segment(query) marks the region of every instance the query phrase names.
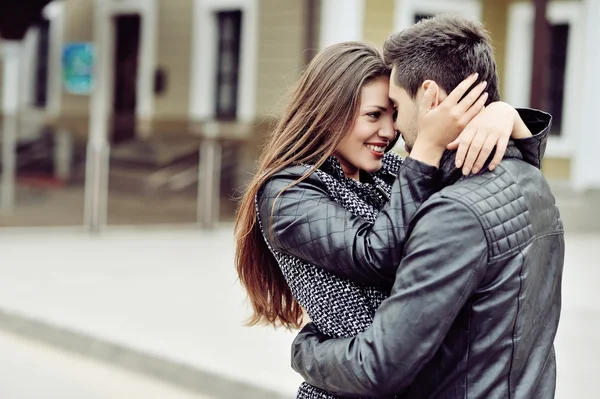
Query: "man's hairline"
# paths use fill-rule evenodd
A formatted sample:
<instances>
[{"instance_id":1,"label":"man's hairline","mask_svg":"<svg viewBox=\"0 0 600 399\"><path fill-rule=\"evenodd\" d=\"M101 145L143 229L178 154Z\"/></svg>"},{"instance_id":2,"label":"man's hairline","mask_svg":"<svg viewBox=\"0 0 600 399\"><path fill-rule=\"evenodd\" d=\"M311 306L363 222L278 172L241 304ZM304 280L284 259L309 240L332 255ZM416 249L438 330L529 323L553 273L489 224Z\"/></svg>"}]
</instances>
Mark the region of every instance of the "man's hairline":
<instances>
[{"instance_id":1,"label":"man's hairline","mask_svg":"<svg viewBox=\"0 0 600 399\"><path fill-rule=\"evenodd\" d=\"M413 94L405 87L399 83L395 76L394 69L398 67L392 63L389 67L391 72L390 73L390 83L405 91L413 101L416 101L418 93L419 89ZM420 88L425 81L425 80L423 80L419 86ZM395 104L395 101L393 101L390 96L390 100Z\"/></svg>"}]
</instances>

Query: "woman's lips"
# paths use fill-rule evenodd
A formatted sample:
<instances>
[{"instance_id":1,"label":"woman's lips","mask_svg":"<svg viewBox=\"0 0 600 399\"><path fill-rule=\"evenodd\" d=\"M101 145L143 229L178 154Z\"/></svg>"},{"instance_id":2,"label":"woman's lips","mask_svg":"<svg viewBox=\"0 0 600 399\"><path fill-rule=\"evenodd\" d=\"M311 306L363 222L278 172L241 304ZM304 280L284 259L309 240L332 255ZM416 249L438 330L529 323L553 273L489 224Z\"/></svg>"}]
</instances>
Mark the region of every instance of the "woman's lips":
<instances>
[{"instance_id":1,"label":"woman's lips","mask_svg":"<svg viewBox=\"0 0 600 399\"><path fill-rule=\"evenodd\" d=\"M385 153L385 146L381 145L365 144L365 147L371 152L374 157L378 158L378 159L383 157Z\"/></svg>"}]
</instances>

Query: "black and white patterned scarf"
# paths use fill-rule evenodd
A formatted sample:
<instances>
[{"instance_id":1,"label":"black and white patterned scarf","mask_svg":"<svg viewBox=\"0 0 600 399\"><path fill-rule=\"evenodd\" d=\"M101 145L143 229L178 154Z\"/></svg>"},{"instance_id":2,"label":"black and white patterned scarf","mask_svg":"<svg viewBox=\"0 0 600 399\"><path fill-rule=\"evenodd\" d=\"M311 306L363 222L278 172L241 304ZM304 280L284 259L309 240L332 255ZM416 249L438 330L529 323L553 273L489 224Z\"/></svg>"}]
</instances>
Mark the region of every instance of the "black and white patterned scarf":
<instances>
[{"instance_id":1,"label":"black and white patterned scarf","mask_svg":"<svg viewBox=\"0 0 600 399\"><path fill-rule=\"evenodd\" d=\"M326 271L280 251L273 250L265 238L270 249L276 259L295 298L306 310L312 321L324 334L337 338L352 337L367 329L372 323L375 312L382 302L390 294L387 289L359 284L336 276ZM334 157L328 158L322 167L314 171L325 184L332 198L355 216L363 218L370 223L374 223L378 213L389 199L392 185L402 161L397 154L390 152L383 157L383 167L376 173L362 174L360 182L346 177L338 160ZM298 390L297 399L339 399L335 395L303 383Z\"/></svg>"}]
</instances>

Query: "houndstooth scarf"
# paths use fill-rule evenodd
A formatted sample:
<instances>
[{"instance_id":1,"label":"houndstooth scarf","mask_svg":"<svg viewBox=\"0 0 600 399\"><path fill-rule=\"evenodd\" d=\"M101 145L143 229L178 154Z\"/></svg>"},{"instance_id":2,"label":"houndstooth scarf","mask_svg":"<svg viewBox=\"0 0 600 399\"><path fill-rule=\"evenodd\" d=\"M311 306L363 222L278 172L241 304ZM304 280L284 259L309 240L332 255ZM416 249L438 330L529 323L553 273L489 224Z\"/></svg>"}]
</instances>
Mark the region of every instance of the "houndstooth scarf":
<instances>
[{"instance_id":1,"label":"houndstooth scarf","mask_svg":"<svg viewBox=\"0 0 600 399\"><path fill-rule=\"evenodd\" d=\"M305 308L313 323L325 334L335 338L352 337L368 328L372 323L375 311L389 294L388 290L382 287L367 286L338 277L326 271L280 251L273 250L265 236L259 219L259 225L269 248L277 261L292 292L299 304ZM378 172L361 175L361 182L346 177L337 158L329 157L321 168L314 172L324 182L332 199L356 216L361 217L372 224L380 211L390 197L392 184L395 179L402 160L397 154L391 152L384 155L382 168ZM339 399L335 395L303 383L297 393L297 399Z\"/></svg>"}]
</instances>

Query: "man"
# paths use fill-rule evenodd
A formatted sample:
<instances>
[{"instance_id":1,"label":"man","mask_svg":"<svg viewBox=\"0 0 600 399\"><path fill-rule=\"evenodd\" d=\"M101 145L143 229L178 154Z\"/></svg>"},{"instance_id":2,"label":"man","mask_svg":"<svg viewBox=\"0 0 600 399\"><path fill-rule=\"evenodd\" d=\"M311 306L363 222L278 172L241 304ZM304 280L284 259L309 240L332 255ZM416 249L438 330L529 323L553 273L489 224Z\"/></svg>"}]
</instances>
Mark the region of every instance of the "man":
<instances>
[{"instance_id":1,"label":"man","mask_svg":"<svg viewBox=\"0 0 600 399\"><path fill-rule=\"evenodd\" d=\"M342 396L379 397L397 394L403 398L553 398L555 389L556 369L553 343L558 325L561 303L561 284L564 255L563 227L549 187L539 170L523 161L518 150L510 146L503 161L492 171L479 163L474 176L464 177L460 170L462 154L446 152L440 165L446 187L427 201L419 210L409 226L409 234L390 297L378 308L372 327L352 339L329 339L309 323L297 337L292 348L292 365L310 384ZM425 90L432 85L439 89L439 102L466 76L475 70L488 84L489 101L499 101L495 63L489 36L480 24L453 16L439 16L422 22L389 37L384 46L384 57L393 68L389 95L398 110L396 127L402 134L409 152L417 136L417 106Z\"/></svg>"}]
</instances>

